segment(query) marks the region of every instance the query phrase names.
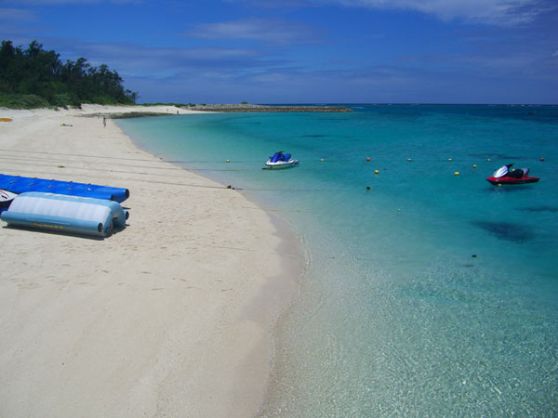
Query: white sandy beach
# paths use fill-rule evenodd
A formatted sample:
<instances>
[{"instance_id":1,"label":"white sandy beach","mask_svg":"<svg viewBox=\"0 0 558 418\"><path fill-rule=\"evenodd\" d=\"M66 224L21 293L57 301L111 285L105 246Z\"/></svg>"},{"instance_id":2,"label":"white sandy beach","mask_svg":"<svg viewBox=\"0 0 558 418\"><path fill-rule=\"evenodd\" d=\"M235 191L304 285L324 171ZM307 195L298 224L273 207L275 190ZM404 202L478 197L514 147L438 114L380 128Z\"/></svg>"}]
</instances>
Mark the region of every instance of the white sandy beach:
<instances>
[{"instance_id":1,"label":"white sandy beach","mask_svg":"<svg viewBox=\"0 0 558 418\"><path fill-rule=\"evenodd\" d=\"M0 229L0 417L247 417L256 415L265 396L273 351L271 330L279 312L286 307L295 291L296 267L286 272L283 267L292 261L301 266L297 248L285 245L270 217L241 194L168 163L135 147L129 138L109 119L105 128L100 117L80 117L84 114L148 110L144 108L84 106L83 110L52 110L18 111L0 109L0 117L13 117L12 123L0 123L0 173L51 178L130 188L131 198L122 204L131 209L127 228L104 240L9 228L2 221ZM176 114L175 107L152 107L152 111Z\"/></svg>"}]
</instances>

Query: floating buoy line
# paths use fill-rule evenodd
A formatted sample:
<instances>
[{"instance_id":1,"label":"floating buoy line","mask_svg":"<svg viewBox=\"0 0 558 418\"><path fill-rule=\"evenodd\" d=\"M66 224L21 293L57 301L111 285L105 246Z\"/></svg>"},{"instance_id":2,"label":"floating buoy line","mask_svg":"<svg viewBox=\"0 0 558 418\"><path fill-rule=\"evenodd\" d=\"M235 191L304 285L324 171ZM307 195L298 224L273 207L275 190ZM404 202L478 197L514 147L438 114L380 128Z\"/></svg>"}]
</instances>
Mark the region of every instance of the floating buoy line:
<instances>
[{"instance_id":1,"label":"floating buoy line","mask_svg":"<svg viewBox=\"0 0 558 418\"><path fill-rule=\"evenodd\" d=\"M176 165L175 167L153 165L142 163L147 160L139 160L124 159L128 161L119 164L120 170L109 169L111 172L135 174L139 175L154 174L160 177L167 177L163 172L169 172L183 169L195 172L249 172L254 170L253 164L260 167L261 161L252 160L221 160L221 164L214 160L163 160ZM62 161L62 158L54 162L51 157L35 155L25 155L17 154L14 150L10 150L0 157L0 164L13 163L17 161L28 161L43 167L72 168L79 170L92 171L105 171L106 169L99 167L87 167L72 165L73 159ZM442 164L443 160L416 160L408 157L400 160L386 159L374 160L376 167L372 167L371 172L374 176L379 176L382 171L398 170L386 164L397 162L411 161L415 164L438 162ZM323 164L323 169L338 169L339 165L330 163L354 161L354 159L328 160L320 158L313 162ZM459 160L462 170L454 170L449 173L456 177L461 176L463 168L462 164L467 163L467 160ZM476 163L471 163L469 168L475 170L480 166ZM387 163L382 167L377 167L378 162ZM365 161L372 160L374 157L366 157ZM103 158L100 156L89 156L93 158ZM544 162L544 157L540 156L539 160ZM228 167L223 167L223 161ZM160 174L153 172L161 170ZM203 167L196 167L199 163ZM311 159L307 164L312 163Z\"/></svg>"},{"instance_id":2,"label":"floating buoy line","mask_svg":"<svg viewBox=\"0 0 558 418\"><path fill-rule=\"evenodd\" d=\"M218 160L166 160L159 156L162 161L177 165L176 167L160 166L148 164L153 160L137 158L121 158L102 155L93 155L62 153L54 153L38 151L21 151L10 149L4 149L5 153L0 158L0 163L7 163L17 161L35 161L39 166L61 168L72 168L87 171L105 171L100 167L94 167L72 166L72 159L61 161L63 156L80 158L120 160L126 162L121 164L121 170L109 170L112 172L134 174L141 176L149 173L154 174L151 170L160 170L169 171L186 169L195 172L249 172L255 169L252 165L261 167L262 160L251 159L235 160L230 158ZM374 162L371 172L375 177L379 177L383 171L390 169L397 170L387 164L402 163L426 164L449 162L453 166L458 163L461 170L453 170L447 174L459 178L463 173L463 164L469 165L470 169L477 169L483 161L493 164L498 161L503 161L502 157L492 158L460 158L454 159L454 156L450 156L445 160L441 158L428 158L415 160L412 156L397 158L388 158L371 155L364 155L360 161L368 163ZM321 157L317 158L304 160L302 165L307 164L323 164L323 169L339 169L339 163L357 163L359 158L346 158L331 160ZM533 160L545 163L545 157L541 155L521 158L524 161ZM171 177L161 173L155 175L160 178ZM58 161L54 161L47 155L56 155ZM384 167L378 167L378 163L385 164ZM223 168L223 163L231 168ZM365 190L371 191L369 185ZM199 163L203 167L196 167Z\"/></svg>"},{"instance_id":3,"label":"floating buoy line","mask_svg":"<svg viewBox=\"0 0 558 418\"><path fill-rule=\"evenodd\" d=\"M128 161L147 162L153 162L151 159L137 158L116 157L108 155L82 154L74 153L56 153L45 151L17 150L12 149L0 148L0 152L17 153L25 154L27 157L31 154L46 155L67 156L71 157L108 159ZM231 159L219 160L181 160L165 159L160 156L156 156L166 162L178 164L191 164L222 163L222 162L235 164L238 163L261 163L262 159L238 160ZM409 156L405 158L375 157L370 155L363 158L367 162L377 161L388 162L400 161L427 162L444 161L436 158L427 158L416 160ZM471 158L455 159L452 157L448 157L447 161L465 163L474 163L474 168L476 168L476 163L484 158ZM321 162L335 162L339 161L343 162L354 161L358 161L358 158L337 158L333 161L328 161L323 158L315 158L317 159L305 160L302 162L310 162L314 161ZM520 158L524 161L535 160L541 162L545 162L545 157L541 155L536 157L530 157ZM486 157L485 162L501 161L508 160L504 158L494 158ZM520 159L515 156L514 159Z\"/></svg>"}]
</instances>

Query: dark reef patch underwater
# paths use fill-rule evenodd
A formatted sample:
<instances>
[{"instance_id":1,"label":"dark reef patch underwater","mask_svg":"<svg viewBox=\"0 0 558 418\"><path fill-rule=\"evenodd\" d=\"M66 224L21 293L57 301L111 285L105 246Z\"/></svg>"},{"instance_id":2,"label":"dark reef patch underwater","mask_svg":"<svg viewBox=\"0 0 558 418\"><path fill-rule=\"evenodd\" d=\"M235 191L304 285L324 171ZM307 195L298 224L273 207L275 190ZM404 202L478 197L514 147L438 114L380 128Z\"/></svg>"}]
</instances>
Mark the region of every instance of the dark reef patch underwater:
<instances>
[{"instance_id":1,"label":"dark reef patch underwater","mask_svg":"<svg viewBox=\"0 0 558 418\"><path fill-rule=\"evenodd\" d=\"M531 240L536 236L528 227L521 225L512 223L504 222L473 221L472 224L483 229L500 239L519 243Z\"/></svg>"}]
</instances>

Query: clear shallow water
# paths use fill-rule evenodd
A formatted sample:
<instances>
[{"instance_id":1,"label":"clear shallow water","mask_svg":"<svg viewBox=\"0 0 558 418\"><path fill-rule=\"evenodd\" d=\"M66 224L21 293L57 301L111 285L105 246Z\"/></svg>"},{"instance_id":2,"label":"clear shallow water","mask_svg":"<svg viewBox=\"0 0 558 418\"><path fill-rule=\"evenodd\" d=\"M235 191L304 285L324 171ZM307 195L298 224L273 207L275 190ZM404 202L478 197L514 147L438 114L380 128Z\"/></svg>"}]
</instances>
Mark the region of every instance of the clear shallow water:
<instances>
[{"instance_id":1,"label":"clear shallow water","mask_svg":"<svg viewBox=\"0 0 558 418\"><path fill-rule=\"evenodd\" d=\"M243 188L249 196L267 208L277 210L295 226L308 248L312 264L302 283L302 295L280 326L273 391L263 414L267 416L555 416L558 412L558 162L558 107L484 106L358 106L348 114L219 114L125 120L118 123L146 149L222 182ZM484 179L500 165L511 162L542 178L539 184L496 189ZM279 172L260 170L267 156L279 148L290 152L302 162L298 168Z\"/></svg>"}]
</instances>

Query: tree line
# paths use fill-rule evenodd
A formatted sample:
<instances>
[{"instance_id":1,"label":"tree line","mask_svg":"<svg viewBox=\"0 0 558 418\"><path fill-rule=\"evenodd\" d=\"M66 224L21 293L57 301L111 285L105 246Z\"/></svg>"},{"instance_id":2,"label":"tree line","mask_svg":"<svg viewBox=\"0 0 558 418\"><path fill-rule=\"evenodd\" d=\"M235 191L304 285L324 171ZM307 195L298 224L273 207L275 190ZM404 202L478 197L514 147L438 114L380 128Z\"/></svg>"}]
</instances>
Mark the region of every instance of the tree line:
<instances>
[{"instance_id":1,"label":"tree line","mask_svg":"<svg viewBox=\"0 0 558 418\"><path fill-rule=\"evenodd\" d=\"M93 66L84 58L80 58L75 61L69 60L63 63L60 59L59 54L52 50L44 50L42 45L36 41L31 42L27 48L15 47L11 41L5 40L0 43L0 106L16 107L79 106L83 103L110 104L134 104L138 94L123 87L123 80L116 71L111 70L107 65Z\"/></svg>"}]
</instances>

